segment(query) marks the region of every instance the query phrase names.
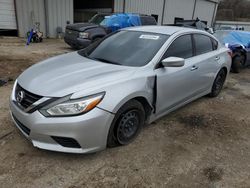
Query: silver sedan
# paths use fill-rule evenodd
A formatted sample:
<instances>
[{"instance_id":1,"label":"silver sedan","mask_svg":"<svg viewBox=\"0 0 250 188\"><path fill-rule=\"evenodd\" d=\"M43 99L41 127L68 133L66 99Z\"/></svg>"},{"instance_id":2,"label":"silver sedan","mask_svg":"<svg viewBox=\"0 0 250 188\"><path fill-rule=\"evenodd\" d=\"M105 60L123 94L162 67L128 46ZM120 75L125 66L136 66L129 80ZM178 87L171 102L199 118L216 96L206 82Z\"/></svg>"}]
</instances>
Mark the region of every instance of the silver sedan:
<instances>
[{"instance_id":1,"label":"silver sedan","mask_svg":"<svg viewBox=\"0 0 250 188\"><path fill-rule=\"evenodd\" d=\"M202 31L180 27L147 26L124 29L116 32L80 51L54 57L34 65L22 73L16 80L10 100L10 107L13 120L23 135L29 139L35 147L55 151L77 153L91 153L110 147L127 144L134 140L140 132L144 124L148 124L176 109L196 99L205 95L216 97L222 89L231 66L231 59L227 49L220 44L212 35Z\"/></svg>"}]
</instances>

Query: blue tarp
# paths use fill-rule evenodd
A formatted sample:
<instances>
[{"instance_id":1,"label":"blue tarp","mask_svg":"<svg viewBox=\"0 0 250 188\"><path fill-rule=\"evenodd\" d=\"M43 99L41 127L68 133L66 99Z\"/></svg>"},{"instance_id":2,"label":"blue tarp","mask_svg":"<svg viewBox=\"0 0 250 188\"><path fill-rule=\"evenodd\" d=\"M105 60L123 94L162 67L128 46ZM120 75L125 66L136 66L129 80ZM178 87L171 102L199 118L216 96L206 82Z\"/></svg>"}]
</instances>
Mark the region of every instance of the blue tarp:
<instances>
[{"instance_id":1,"label":"blue tarp","mask_svg":"<svg viewBox=\"0 0 250 188\"><path fill-rule=\"evenodd\" d=\"M113 32L120 29L128 27L137 26L141 26L141 22L140 17L138 14L114 14L110 16L109 15L107 19L105 25L111 29L112 31Z\"/></svg>"},{"instance_id":2,"label":"blue tarp","mask_svg":"<svg viewBox=\"0 0 250 188\"><path fill-rule=\"evenodd\" d=\"M245 46L243 47L249 48L250 46L250 32L240 31L232 31L225 36L223 40L225 44L227 43L231 45L235 45L239 44Z\"/></svg>"}]
</instances>

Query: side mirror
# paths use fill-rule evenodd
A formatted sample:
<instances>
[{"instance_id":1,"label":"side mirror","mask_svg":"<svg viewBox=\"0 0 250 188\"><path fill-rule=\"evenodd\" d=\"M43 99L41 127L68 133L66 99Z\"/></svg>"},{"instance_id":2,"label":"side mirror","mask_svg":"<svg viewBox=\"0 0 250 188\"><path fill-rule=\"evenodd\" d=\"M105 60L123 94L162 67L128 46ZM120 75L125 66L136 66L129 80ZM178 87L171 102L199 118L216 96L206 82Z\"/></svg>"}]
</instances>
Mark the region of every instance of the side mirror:
<instances>
[{"instance_id":1,"label":"side mirror","mask_svg":"<svg viewBox=\"0 0 250 188\"><path fill-rule=\"evenodd\" d=\"M161 62L164 67L180 67L184 66L185 62L186 61L182 58L174 57L169 57L165 59Z\"/></svg>"}]
</instances>

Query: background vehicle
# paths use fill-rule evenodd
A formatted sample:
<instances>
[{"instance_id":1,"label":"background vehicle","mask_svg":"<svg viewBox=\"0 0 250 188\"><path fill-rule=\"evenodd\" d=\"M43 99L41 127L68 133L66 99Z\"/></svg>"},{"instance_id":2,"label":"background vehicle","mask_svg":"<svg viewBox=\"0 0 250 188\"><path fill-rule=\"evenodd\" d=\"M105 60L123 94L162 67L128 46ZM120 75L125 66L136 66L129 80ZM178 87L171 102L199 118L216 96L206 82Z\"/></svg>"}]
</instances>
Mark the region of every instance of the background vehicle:
<instances>
[{"instance_id":1,"label":"background vehicle","mask_svg":"<svg viewBox=\"0 0 250 188\"><path fill-rule=\"evenodd\" d=\"M72 47L72 48L79 49L87 47L90 44L96 41L110 33L118 30L123 28L135 26L153 25L157 25L157 23L154 17L146 15L132 14L124 14L118 13L120 14L114 14L110 15L104 14L98 14L93 17L89 22L90 23L83 23L71 24L66 26L66 31L64 39L66 43Z\"/></svg>"},{"instance_id":2,"label":"background vehicle","mask_svg":"<svg viewBox=\"0 0 250 188\"><path fill-rule=\"evenodd\" d=\"M15 83L11 97L10 104L13 120L24 135L38 148L56 151L78 153L86 153L95 152L112 146L129 144L137 137L144 125L152 122L174 110L205 95L216 97L221 91L231 66L231 59L228 53L228 49L218 43L216 39L207 32L194 29L176 27L148 26L123 29L84 49L49 59L31 67L20 75Z\"/></svg>"},{"instance_id":3,"label":"background vehicle","mask_svg":"<svg viewBox=\"0 0 250 188\"><path fill-rule=\"evenodd\" d=\"M245 67L250 65L250 32L242 31L222 30L218 30L214 35L218 40L232 51L232 71L235 73L239 73L241 69Z\"/></svg>"},{"instance_id":4,"label":"background vehicle","mask_svg":"<svg viewBox=\"0 0 250 188\"><path fill-rule=\"evenodd\" d=\"M211 34L213 34L214 33L213 28L209 28L206 21L203 21L198 18L194 20L190 20L178 19L176 17L174 24L167 24L168 26L172 26L185 27L190 28L197 29L209 32Z\"/></svg>"},{"instance_id":5,"label":"background vehicle","mask_svg":"<svg viewBox=\"0 0 250 188\"><path fill-rule=\"evenodd\" d=\"M232 31L233 30L238 30L243 31L246 29L242 26L238 26L224 25L220 25L216 27L216 30L228 30Z\"/></svg>"}]
</instances>

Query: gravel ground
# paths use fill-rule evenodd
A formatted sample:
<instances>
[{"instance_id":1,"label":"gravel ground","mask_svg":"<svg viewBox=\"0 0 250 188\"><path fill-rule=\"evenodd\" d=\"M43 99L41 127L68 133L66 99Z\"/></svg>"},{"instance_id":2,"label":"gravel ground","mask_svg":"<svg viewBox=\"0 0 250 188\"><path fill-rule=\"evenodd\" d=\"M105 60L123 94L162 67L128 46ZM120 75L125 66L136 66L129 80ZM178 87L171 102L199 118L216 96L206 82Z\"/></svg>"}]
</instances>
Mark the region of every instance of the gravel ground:
<instances>
[{"instance_id":1,"label":"gravel ground","mask_svg":"<svg viewBox=\"0 0 250 188\"><path fill-rule=\"evenodd\" d=\"M145 128L136 141L127 146L110 149L91 155L81 155L57 153L36 149L22 136L11 121L9 113L8 100L15 78L29 66L39 61L55 55L72 51L60 40L46 40L42 43L25 46L25 40L17 38L0 38L0 78L10 81L4 86L0 87L0 187L20 188L37 187L35 188L54 187L76 188L85 187L193 187L216 188L250 187L250 69L246 69L240 74L231 74L223 91L219 97L212 99L204 97L170 114Z\"/></svg>"}]
</instances>

